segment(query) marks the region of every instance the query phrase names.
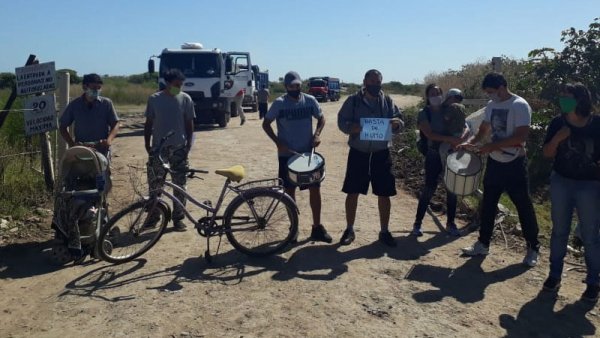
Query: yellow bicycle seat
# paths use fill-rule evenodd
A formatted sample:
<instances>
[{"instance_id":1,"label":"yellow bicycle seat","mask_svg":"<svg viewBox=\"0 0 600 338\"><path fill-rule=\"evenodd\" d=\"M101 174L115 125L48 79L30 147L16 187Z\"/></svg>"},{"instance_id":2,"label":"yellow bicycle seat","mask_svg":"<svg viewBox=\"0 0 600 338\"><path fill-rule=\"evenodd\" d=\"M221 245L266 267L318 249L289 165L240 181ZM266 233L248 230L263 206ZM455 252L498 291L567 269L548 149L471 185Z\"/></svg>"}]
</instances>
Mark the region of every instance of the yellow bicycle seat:
<instances>
[{"instance_id":1,"label":"yellow bicycle seat","mask_svg":"<svg viewBox=\"0 0 600 338\"><path fill-rule=\"evenodd\" d=\"M243 166L239 165L236 165L226 169L219 169L214 172L217 174L223 176L235 182L240 182L245 176L245 170Z\"/></svg>"}]
</instances>

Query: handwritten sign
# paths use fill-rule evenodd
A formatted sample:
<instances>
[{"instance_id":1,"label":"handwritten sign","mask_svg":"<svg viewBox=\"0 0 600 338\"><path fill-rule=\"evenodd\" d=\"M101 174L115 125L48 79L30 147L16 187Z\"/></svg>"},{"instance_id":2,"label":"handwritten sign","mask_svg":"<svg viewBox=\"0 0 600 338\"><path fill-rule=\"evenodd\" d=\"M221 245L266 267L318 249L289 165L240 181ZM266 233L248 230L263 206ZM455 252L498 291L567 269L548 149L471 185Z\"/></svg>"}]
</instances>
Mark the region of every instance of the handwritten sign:
<instances>
[{"instance_id":1,"label":"handwritten sign","mask_svg":"<svg viewBox=\"0 0 600 338\"><path fill-rule=\"evenodd\" d=\"M15 68L17 93L19 96L39 93L56 90L55 63L53 62L48 62L22 67Z\"/></svg>"},{"instance_id":2,"label":"handwritten sign","mask_svg":"<svg viewBox=\"0 0 600 338\"><path fill-rule=\"evenodd\" d=\"M30 136L31 135L53 130L57 129L57 124L55 100L54 94L48 94L50 95L38 96L33 96L26 101L25 106L26 110L24 114L25 129L26 135Z\"/></svg>"},{"instance_id":3,"label":"handwritten sign","mask_svg":"<svg viewBox=\"0 0 600 338\"><path fill-rule=\"evenodd\" d=\"M392 136L390 120L389 118L361 118L360 123L362 130L360 134L360 140L373 141L387 141L391 140L391 134Z\"/></svg>"}]
</instances>

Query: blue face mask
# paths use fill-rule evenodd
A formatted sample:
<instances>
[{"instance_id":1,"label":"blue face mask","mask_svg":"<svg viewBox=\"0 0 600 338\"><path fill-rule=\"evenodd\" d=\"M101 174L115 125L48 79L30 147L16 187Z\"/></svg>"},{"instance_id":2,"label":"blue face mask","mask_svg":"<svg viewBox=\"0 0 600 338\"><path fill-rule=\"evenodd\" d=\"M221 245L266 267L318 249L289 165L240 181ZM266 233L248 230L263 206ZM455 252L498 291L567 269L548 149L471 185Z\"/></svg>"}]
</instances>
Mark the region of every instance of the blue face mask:
<instances>
[{"instance_id":1,"label":"blue face mask","mask_svg":"<svg viewBox=\"0 0 600 338\"><path fill-rule=\"evenodd\" d=\"M97 99L99 95L101 90L97 89L92 89L88 88L85 92L86 95L89 100L92 101Z\"/></svg>"}]
</instances>

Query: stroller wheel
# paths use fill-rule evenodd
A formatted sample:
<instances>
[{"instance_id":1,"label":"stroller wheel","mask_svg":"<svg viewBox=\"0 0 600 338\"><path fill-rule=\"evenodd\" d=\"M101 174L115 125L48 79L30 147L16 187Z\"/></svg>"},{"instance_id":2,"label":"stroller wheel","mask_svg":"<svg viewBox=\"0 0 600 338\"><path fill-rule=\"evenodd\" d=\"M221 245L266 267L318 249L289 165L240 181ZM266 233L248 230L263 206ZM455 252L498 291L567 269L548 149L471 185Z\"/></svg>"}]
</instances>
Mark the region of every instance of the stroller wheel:
<instances>
[{"instance_id":1,"label":"stroller wheel","mask_svg":"<svg viewBox=\"0 0 600 338\"><path fill-rule=\"evenodd\" d=\"M65 245L61 244L57 244L53 246L52 245L50 252L50 260L52 264L59 266L65 265L73 260L72 256Z\"/></svg>"},{"instance_id":2,"label":"stroller wheel","mask_svg":"<svg viewBox=\"0 0 600 338\"><path fill-rule=\"evenodd\" d=\"M109 255L112 253L113 247L112 243L107 239L105 240L104 240L102 244L102 248L103 252Z\"/></svg>"}]
</instances>

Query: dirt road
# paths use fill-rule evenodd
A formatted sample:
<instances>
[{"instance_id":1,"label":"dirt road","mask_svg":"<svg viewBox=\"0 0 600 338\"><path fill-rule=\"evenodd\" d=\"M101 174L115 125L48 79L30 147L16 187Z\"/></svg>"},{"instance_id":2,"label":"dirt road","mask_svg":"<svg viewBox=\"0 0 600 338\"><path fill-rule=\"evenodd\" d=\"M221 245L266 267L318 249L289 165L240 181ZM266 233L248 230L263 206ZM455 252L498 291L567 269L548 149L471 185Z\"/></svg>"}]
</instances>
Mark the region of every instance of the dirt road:
<instances>
[{"instance_id":1,"label":"dirt road","mask_svg":"<svg viewBox=\"0 0 600 338\"><path fill-rule=\"evenodd\" d=\"M279 255L263 259L251 259L237 252L224 240L213 264L209 266L202 257L206 244L193 229L183 233L168 232L152 250L136 261L118 267L100 262L54 270L46 261L48 242L17 244L2 248L0 259L0 337L281 337L363 337L386 336L411 337L509 337L594 336L600 321L597 310L577 301L584 287L581 281L583 274L567 265L563 285L558 298L538 293L547 272L547 250L543 250L539 268L527 269L521 265L522 253L505 251L500 243L492 246L492 254L485 259L467 259L459 256L459 249L475 240L475 234L456 239L445 236L428 215L424 224L425 236L417 239L408 236L416 208L416 199L400 191L392 202L391 230L399 244L397 248L389 249L376 242L379 224L374 196L360 197L357 224L357 240L348 247L306 242L311 224L307 192L297 194L300 213L300 244ZM247 114L249 121L241 128L236 117L226 129L208 129L197 132L191 159L192 166L212 170L240 163L246 167L248 180L276 176L276 149L264 134L256 114ZM323 222L337 243L344 228L344 196L341 191L347 153L346 138L336 127L336 115L341 102L322 104L327 121L319 150L327 160L327 177L323 184ZM116 141L114 165L116 208L124 204L130 191L128 168L144 165L145 157L139 119L129 117L124 120L122 134ZM209 174L205 181L191 181L188 188L202 197L215 199L223 182L220 176ZM413 105L418 98L396 96L399 105Z\"/></svg>"}]
</instances>

